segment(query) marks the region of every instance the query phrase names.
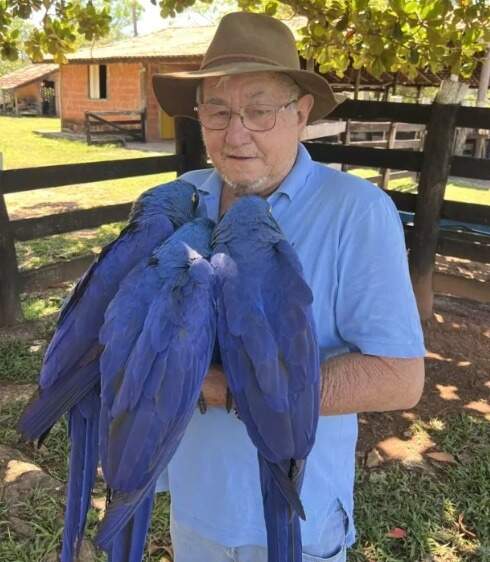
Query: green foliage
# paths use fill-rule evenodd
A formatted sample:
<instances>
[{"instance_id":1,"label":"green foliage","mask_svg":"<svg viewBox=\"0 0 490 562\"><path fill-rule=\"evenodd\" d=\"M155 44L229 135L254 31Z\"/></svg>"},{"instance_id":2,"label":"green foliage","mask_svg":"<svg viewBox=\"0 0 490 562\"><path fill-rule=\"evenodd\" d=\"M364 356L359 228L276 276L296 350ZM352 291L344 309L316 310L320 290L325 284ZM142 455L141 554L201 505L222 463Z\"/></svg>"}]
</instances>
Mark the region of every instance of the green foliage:
<instances>
[{"instance_id":1,"label":"green foliage","mask_svg":"<svg viewBox=\"0 0 490 562\"><path fill-rule=\"evenodd\" d=\"M238 0L238 6L245 10L262 12L280 17L296 14L307 18L299 46L304 57L316 59L322 72L334 71L341 77L350 65L357 69L365 68L375 76L380 76L385 72L401 72L414 77L420 68L428 68L435 73L448 68L452 74L464 79L471 75L490 40L490 3L484 0L310 0ZM35 13L43 13L42 28L32 30L23 45L29 57L36 61L42 60L46 54L51 54L58 63L66 60L65 55L78 47L81 39L91 41L113 35L113 31L130 23L133 3L138 17L142 9L138 0L32 0L0 0L0 58L13 61L19 57L20 31L13 23L17 20L27 21ZM162 17L173 16L197 4L219 6L211 0L151 0L159 3Z\"/></svg>"},{"instance_id":2,"label":"green foliage","mask_svg":"<svg viewBox=\"0 0 490 562\"><path fill-rule=\"evenodd\" d=\"M42 61L45 55L52 55L55 61L60 63L66 60L65 54L73 51L77 47L79 36L89 41L101 38L109 32L111 20L110 11L110 0L104 0L102 6L98 7L90 0L0 0L0 58L12 61L18 60L21 48L34 61ZM33 15L42 16L42 24L40 28L33 28L23 43L20 31L15 24L19 19L26 23Z\"/></svg>"},{"instance_id":3,"label":"green foliage","mask_svg":"<svg viewBox=\"0 0 490 562\"><path fill-rule=\"evenodd\" d=\"M299 45L304 58L314 58L323 72L334 71L341 77L351 64L356 69L365 68L374 75L379 77L385 72L401 72L414 77L419 69L424 68L437 72L447 68L453 74L463 79L470 77L478 62L479 57L490 41L490 4L484 0L308 0L239 0L240 8L249 11L259 11L275 16L279 9L289 8L292 12L307 18L307 24L302 30L303 37ZM174 15L193 5L195 0L159 0L163 16Z\"/></svg>"}]
</instances>

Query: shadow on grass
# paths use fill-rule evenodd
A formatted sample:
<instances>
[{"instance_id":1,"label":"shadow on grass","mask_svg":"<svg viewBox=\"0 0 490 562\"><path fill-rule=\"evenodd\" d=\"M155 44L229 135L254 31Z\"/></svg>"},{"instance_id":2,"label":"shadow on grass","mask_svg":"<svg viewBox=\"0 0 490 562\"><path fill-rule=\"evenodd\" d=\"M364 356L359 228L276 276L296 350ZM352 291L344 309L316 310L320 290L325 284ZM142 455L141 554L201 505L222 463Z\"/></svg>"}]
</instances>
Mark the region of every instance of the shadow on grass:
<instances>
[{"instance_id":1,"label":"shadow on grass","mask_svg":"<svg viewBox=\"0 0 490 562\"><path fill-rule=\"evenodd\" d=\"M490 426L485 420L464 414L452 416L425 429L438 449L454 457L454 462L438 463L408 467L395 463L372 469L358 469L356 493L356 515L358 530L358 541L350 555L349 562L445 562L488 561L490 556L490 490L488 484L490 480ZM406 539L391 538L386 534L393 528L402 528L406 533Z\"/></svg>"}]
</instances>

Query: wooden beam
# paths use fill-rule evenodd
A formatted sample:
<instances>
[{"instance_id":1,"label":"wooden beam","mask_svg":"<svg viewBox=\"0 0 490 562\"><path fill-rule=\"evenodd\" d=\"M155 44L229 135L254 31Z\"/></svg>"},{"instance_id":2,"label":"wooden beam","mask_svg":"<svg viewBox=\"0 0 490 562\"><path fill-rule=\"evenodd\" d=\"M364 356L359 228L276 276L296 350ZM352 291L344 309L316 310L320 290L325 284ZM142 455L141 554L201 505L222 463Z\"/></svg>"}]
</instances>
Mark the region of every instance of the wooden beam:
<instances>
[{"instance_id":1,"label":"wooden beam","mask_svg":"<svg viewBox=\"0 0 490 562\"><path fill-rule=\"evenodd\" d=\"M1 172L4 193L13 193L31 190L94 182L115 179L148 175L177 170L181 159L174 155L170 155L94 162L79 164L68 164L30 168L7 170Z\"/></svg>"},{"instance_id":2,"label":"wooden beam","mask_svg":"<svg viewBox=\"0 0 490 562\"><path fill-rule=\"evenodd\" d=\"M453 232L440 230L436 246L436 253L443 255L467 259L483 263L490 263L490 237L481 236L463 232ZM412 249L414 233L414 228L411 226L404 225L405 237L407 247Z\"/></svg>"},{"instance_id":3,"label":"wooden beam","mask_svg":"<svg viewBox=\"0 0 490 562\"><path fill-rule=\"evenodd\" d=\"M388 149L394 149L396 144L398 148L408 148L405 141L397 141L396 137L397 131L397 122L392 122L388 133L387 146ZM390 178L390 168L382 168L382 180L380 185L383 189L387 189L389 184Z\"/></svg>"},{"instance_id":4,"label":"wooden beam","mask_svg":"<svg viewBox=\"0 0 490 562\"><path fill-rule=\"evenodd\" d=\"M490 129L490 110L489 108L462 106L458 109L456 125L459 127L463 127L481 129Z\"/></svg>"},{"instance_id":5,"label":"wooden beam","mask_svg":"<svg viewBox=\"0 0 490 562\"><path fill-rule=\"evenodd\" d=\"M451 176L460 176L460 177L477 179L490 180L490 160L471 157L459 156L453 156L451 161L450 172Z\"/></svg>"},{"instance_id":6,"label":"wooden beam","mask_svg":"<svg viewBox=\"0 0 490 562\"><path fill-rule=\"evenodd\" d=\"M388 168L418 172L421 168L423 155L421 152L397 149L383 150L372 148L353 146L346 146L330 143L306 142L304 145L314 160L325 163L339 163L379 168Z\"/></svg>"},{"instance_id":7,"label":"wooden beam","mask_svg":"<svg viewBox=\"0 0 490 562\"><path fill-rule=\"evenodd\" d=\"M78 210L46 216L34 218L16 220L11 222L11 227L14 238L18 241L24 241L85 229L96 228L102 225L126 220L132 207L132 203L125 203L121 204L111 205L89 209Z\"/></svg>"},{"instance_id":8,"label":"wooden beam","mask_svg":"<svg viewBox=\"0 0 490 562\"><path fill-rule=\"evenodd\" d=\"M475 280L439 272L435 272L432 280L433 288L436 293L442 293L473 300L484 303L490 303L490 284L481 282Z\"/></svg>"},{"instance_id":9,"label":"wooden beam","mask_svg":"<svg viewBox=\"0 0 490 562\"><path fill-rule=\"evenodd\" d=\"M176 155L179 160L179 164L177 168L178 176L188 171L206 167L206 153L200 129L199 122L193 119L180 117L175 119L176 149Z\"/></svg>"},{"instance_id":10,"label":"wooden beam","mask_svg":"<svg viewBox=\"0 0 490 562\"><path fill-rule=\"evenodd\" d=\"M465 223L477 225L490 226L490 205L471 204L449 201L444 201L441 208L441 218ZM400 211L415 212L417 201L417 195L393 190L386 190L385 193L391 197Z\"/></svg>"},{"instance_id":11,"label":"wooden beam","mask_svg":"<svg viewBox=\"0 0 490 562\"><path fill-rule=\"evenodd\" d=\"M348 119L346 118L365 121L396 121L408 123L426 124L429 120L431 111L431 106L420 105L408 103L397 103L356 100L347 100L341 104L329 115L329 119Z\"/></svg>"},{"instance_id":12,"label":"wooden beam","mask_svg":"<svg viewBox=\"0 0 490 562\"><path fill-rule=\"evenodd\" d=\"M409 257L412 282L419 310L422 320L427 320L431 317L433 304L432 277L434 266L434 261L439 233L439 220L444 197L445 188L449 174L458 108L458 103L450 103L450 98L456 98L456 94L459 90L460 84L446 81L432 106L432 110L427 129L417 201L414 224L414 233L412 247Z\"/></svg>"},{"instance_id":13,"label":"wooden beam","mask_svg":"<svg viewBox=\"0 0 490 562\"><path fill-rule=\"evenodd\" d=\"M1 172L3 164L2 155L0 152L0 265L0 326L8 326L20 321L22 317L19 294L19 282L17 261L14 240L11 229L5 199L3 194L2 177Z\"/></svg>"},{"instance_id":14,"label":"wooden beam","mask_svg":"<svg viewBox=\"0 0 490 562\"><path fill-rule=\"evenodd\" d=\"M25 271L20 273L20 287L23 292L31 292L45 289L51 286L61 283L76 280L83 274L95 259L95 255L87 255L65 262L59 262L36 269Z\"/></svg>"}]
</instances>

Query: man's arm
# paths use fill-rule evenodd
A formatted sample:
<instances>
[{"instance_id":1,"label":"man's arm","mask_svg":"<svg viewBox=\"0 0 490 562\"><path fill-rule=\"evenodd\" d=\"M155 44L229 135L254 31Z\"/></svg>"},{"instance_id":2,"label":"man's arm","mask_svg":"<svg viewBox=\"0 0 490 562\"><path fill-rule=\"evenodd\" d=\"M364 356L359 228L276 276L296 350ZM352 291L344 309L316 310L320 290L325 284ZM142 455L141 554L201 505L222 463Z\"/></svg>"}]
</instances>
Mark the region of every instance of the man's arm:
<instances>
[{"instance_id":1,"label":"man's arm","mask_svg":"<svg viewBox=\"0 0 490 562\"><path fill-rule=\"evenodd\" d=\"M358 353L349 353L331 359L322 364L322 382L321 415L334 415L358 412L377 412L412 408L417 404L421 396L424 384L424 358L394 358L366 355Z\"/></svg>"},{"instance_id":2,"label":"man's arm","mask_svg":"<svg viewBox=\"0 0 490 562\"><path fill-rule=\"evenodd\" d=\"M393 358L365 355L358 353L350 353L330 359L322 364L322 382L321 415L334 415L359 412L386 411L412 408L419 400L424 386L424 361L422 357L410 359ZM204 398L209 406L224 407L226 399L226 380L221 366L213 365L206 378L203 387Z\"/></svg>"}]
</instances>

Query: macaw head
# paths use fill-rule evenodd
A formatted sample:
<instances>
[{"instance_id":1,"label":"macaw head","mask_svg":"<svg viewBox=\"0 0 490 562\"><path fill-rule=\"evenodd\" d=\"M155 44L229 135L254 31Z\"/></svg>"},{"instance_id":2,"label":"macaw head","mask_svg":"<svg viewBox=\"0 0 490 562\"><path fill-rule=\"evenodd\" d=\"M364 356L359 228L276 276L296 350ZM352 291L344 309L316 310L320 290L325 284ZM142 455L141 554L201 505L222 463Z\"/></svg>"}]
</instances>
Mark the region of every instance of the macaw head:
<instances>
[{"instance_id":1,"label":"macaw head","mask_svg":"<svg viewBox=\"0 0 490 562\"><path fill-rule=\"evenodd\" d=\"M146 219L163 214L171 221L175 229L190 221L197 216L203 216L203 205L200 205L200 199L197 189L191 184L180 179L153 188L143 193L136 202L131 213L130 220Z\"/></svg>"},{"instance_id":2,"label":"macaw head","mask_svg":"<svg viewBox=\"0 0 490 562\"><path fill-rule=\"evenodd\" d=\"M222 217L215 230L214 235L213 242L222 242L230 240L240 240L252 247L252 244L269 243L273 243L284 237L279 226L272 215L270 204L264 198L254 195L240 197Z\"/></svg>"}]
</instances>

